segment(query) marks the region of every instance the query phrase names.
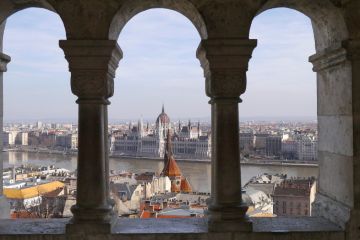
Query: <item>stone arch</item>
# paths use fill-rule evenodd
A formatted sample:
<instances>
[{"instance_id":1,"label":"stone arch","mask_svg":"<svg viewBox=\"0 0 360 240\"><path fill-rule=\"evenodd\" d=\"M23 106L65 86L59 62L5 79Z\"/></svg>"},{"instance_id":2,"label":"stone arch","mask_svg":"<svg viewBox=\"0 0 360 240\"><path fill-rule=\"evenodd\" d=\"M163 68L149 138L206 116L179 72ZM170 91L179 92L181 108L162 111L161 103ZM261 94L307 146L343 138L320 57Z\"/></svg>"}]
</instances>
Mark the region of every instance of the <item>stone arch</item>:
<instances>
[{"instance_id":1,"label":"stone arch","mask_svg":"<svg viewBox=\"0 0 360 240\"><path fill-rule=\"evenodd\" d=\"M344 46L344 41L348 40L348 32L343 14L329 0L320 0L316 1L304 0L293 1L279 0L270 0L258 11L257 15L269 9L284 7L299 11L310 18L312 22L316 53L308 59L313 65L313 70L317 75L317 105L318 127L318 153L319 169L318 188L316 197L313 207L313 215L317 216L321 216L331 220L344 228L350 217L350 212L354 205L353 159L354 155L353 147L352 78L352 65L347 56L347 50Z\"/></svg>"},{"instance_id":2,"label":"stone arch","mask_svg":"<svg viewBox=\"0 0 360 240\"><path fill-rule=\"evenodd\" d=\"M46 0L23 0L19 1L7 0L4 0L0 2L0 49L2 52L3 38L4 30L6 26L6 21L9 17L18 12L29 8L41 8L53 12L59 16L64 27L64 28L66 32L66 26L64 23L60 14L58 14L54 7Z\"/></svg>"},{"instance_id":3,"label":"stone arch","mask_svg":"<svg viewBox=\"0 0 360 240\"><path fill-rule=\"evenodd\" d=\"M6 20L12 15L21 10L33 7L42 8L55 12L52 6L44 0L26 0L18 1L4 0L0 2L0 103L0 127L2 130L3 126L3 81L4 73L7 69L7 65L11 58L3 53L3 41L4 33L6 25ZM1 187L0 194L0 218L8 218L10 211L9 206L3 195L2 187L3 176L2 171L3 173L3 160L0 160L0 182L1 180L0 189ZM1 150L3 146L2 138L1 134L0 146Z\"/></svg>"},{"instance_id":4,"label":"stone arch","mask_svg":"<svg viewBox=\"0 0 360 240\"><path fill-rule=\"evenodd\" d=\"M180 13L186 17L191 21L198 31L202 39L207 39L207 29L204 21L202 17L194 5L188 1L164 0L127 0L123 5L117 12L112 21L110 25L109 34L109 39L116 40L119 36L122 30L128 21L137 14L144 11L155 8L163 8L172 10L176 11Z\"/></svg>"},{"instance_id":5,"label":"stone arch","mask_svg":"<svg viewBox=\"0 0 360 240\"><path fill-rule=\"evenodd\" d=\"M332 3L327 0L312 1L310 0L286 1L287 0L269 0L257 13L257 15L269 9L283 7L288 8L299 11L310 18L312 22L315 40L315 44L317 52L321 51L336 44L340 43L348 38L348 33L347 28L344 17L341 13L340 9L336 8Z\"/></svg>"},{"instance_id":6,"label":"stone arch","mask_svg":"<svg viewBox=\"0 0 360 240\"><path fill-rule=\"evenodd\" d=\"M24 9L35 7L36 8L41 8L49 10L49 11L56 12L56 11L52 5L45 0L29 0L25 1L25 0L21 1L17 1L5 0L6 1L1 1L0 6L0 24L13 14Z\"/></svg>"}]
</instances>

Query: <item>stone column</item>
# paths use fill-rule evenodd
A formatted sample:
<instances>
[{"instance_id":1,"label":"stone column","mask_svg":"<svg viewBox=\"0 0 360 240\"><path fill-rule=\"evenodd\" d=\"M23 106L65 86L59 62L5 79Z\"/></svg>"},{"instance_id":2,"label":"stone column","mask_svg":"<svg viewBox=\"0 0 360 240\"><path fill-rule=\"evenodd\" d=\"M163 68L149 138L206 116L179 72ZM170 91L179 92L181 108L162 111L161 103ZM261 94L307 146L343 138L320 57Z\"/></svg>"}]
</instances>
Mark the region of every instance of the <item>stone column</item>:
<instances>
[{"instance_id":1,"label":"stone column","mask_svg":"<svg viewBox=\"0 0 360 240\"><path fill-rule=\"evenodd\" d=\"M77 233L80 231L100 233L109 233L114 222L115 217L112 210L112 206L109 196L108 162L107 145L108 138L107 125L107 107L110 103L107 99L113 95L115 71L122 56L121 50L115 41L107 40L65 40L60 42L60 47L65 51L65 56L69 63L69 67L71 74L71 88L73 93L78 96L77 102L79 106L78 121L78 157L77 180L77 203L71 209L74 215L72 222L67 227L67 232L72 233Z\"/></svg>"},{"instance_id":2,"label":"stone column","mask_svg":"<svg viewBox=\"0 0 360 240\"><path fill-rule=\"evenodd\" d=\"M2 137L3 129L3 73L7 71L7 65L10 61L11 60L10 56L0 53L0 98L1 104L0 115L1 113L0 120L0 126L1 130L0 141L0 150L4 149L3 148L3 135ZM3 158L1 155L0 164L0 219L3 219L10 218L10 206L7 200L3 194L3 180L2 182L3 176Z\"/></svg>"},{"instance_id":3,"label":"stone column","mask_svg":"<svg viewBox=\"0 0 360 240\"><path fill-rule=\"evenodd\" d=\"M318 133L318 151L319 173L316 197L314 202L311 207L312 216L322 216L334 222L340 226L344 227L349 218L350 207L354 204L353 197L353 177L352 173L353 165L353 126L352 87L351 64L347 56L347 50L343 47L341 43L334 43L333 45L317 53L308 59L313 65L313 71L317 73L317 103Z\"/></svg>"},{"instance_id":4,"label":"stone column","mask_svg":"<svg viewBox=\"0 0 360 240\"><path fill-rule=\"evenodd\" d=\"M212 157L211 166L212 172L211 195L211 204L209 207L209 231L252 231L252 225L246 216L246 212L248 208L242 201L240 160L239 141L239 120L238 103L241 102L240 95L245 92L246 86L246 74L248 67L248 63L253 50L257 44L257 40L241 39L208 39L201 42L197 54L205 73L206 83L206 93L210 98L212 122Z\"/></svg>"},{"instance_id":5,"label":"stone column","mask_svg":"<svg viewBox=\"0 0 360 240\"><path fill-rule=\"evenodd\" d=\"M352 174L348 174L352 177L353 188L351 188L351 182L346 184L349 191L353 191L353 207L350 213L350 219L346 225L346 231L349 239L360 239L360 97L359 93L360 89L360 39L351 39L343 42L343 46L347 51L347 58L351 63L352 102L353 126L353 170Z\"/></svg>"}]
</instances>

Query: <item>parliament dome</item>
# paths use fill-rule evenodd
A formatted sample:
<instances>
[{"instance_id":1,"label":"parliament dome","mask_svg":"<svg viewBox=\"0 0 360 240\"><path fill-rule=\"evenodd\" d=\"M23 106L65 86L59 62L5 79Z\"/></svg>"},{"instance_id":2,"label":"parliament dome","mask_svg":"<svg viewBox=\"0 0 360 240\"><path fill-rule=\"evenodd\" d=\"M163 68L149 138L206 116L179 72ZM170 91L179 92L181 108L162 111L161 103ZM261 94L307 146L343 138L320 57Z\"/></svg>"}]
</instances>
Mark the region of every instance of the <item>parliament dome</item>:
<instances>
[{"instance_id":1,"label":"parliament dome","mask_svg":"<svg viewBox=\"0 0 360 240\"><path fill-rule=\"evenodd\" d=\"M166 125L170 124L170 119L167 114L166 114L164 110L164 105L162 108L162 111L158 117L157 118L156 123L157 127L160 122L162 125Z\"/></svg>"}]
</instances>

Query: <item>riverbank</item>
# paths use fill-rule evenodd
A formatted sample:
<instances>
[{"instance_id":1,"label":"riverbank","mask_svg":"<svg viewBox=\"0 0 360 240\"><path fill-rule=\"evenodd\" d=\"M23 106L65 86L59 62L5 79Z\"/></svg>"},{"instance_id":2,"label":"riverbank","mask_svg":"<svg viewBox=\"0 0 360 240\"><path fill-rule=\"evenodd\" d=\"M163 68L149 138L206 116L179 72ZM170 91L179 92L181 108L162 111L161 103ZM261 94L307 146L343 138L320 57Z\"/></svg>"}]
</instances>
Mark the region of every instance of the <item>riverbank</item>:
<instances>
[{"instance_id":1,"label":"riverbank","mask_svg":"<svg viewBox=\"0 0 360 240\"><path fill-rule=\"evenodd\" d=\"M240 165L259 166L273 166L296 167L313 167L317 168L319 163L315 162L308 162L293 160L289 160L285 161L268 159L249 159L247 160L242 160ZM38 148L15 148L13 149L6 149L3 151L14 152L22 152L35 153L55 155L72 156L77 156L77 151L64 151L52 149ZM122 156L116 155L111 155L110 153L109 157L113 159L119 159L146 160L159 161L163 161L163 158L150 157L130 156L120 155ZM211 163L211 159L188 159L176 158L177 162Z\"/></svg>"},{"instance_id":2,"label":"riverbank","mask_svg":"<svg viewBox=\"0 0 360 240\"><path fill-rule=\"evenodd\" d=\"M252 160L253 159L245 161L241 161L241 165L250 165L257 166L255 165L272 166L284 166L305 167L318 167L318 163L316 162L313 163L311 162L298 161L294 160L283 161L264 159L258 160L260 159L256 159ZM110 156L111 158L128 159L150 160L154 160L163 161L163 159L161 158L140 157L130 156ZM187 162L206 163L211 163L211 159L186 159L176 158L176 161L183 162Z\"/></svg>"}]
</instances>

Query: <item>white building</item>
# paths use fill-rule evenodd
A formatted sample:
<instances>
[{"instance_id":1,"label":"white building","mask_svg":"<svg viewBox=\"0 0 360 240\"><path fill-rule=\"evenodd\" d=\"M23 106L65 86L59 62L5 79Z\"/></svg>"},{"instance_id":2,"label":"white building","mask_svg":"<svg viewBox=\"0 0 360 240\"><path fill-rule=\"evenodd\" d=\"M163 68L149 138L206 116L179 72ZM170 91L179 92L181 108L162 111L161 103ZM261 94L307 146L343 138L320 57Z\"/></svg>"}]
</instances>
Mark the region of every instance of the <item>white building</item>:
<instances>
[{"instance_id":1,"label":"white building","mask_svg":"<svg viewBox=\"0 0 360 240\"><path fill-rule=\"evenodd\" d=\"M6 146L10 146L15 145L15 140L18 132L16 131L9 131L7 132L3 132L3 145Z\"/></svg>"},{"instance_id":2,"label":"white building","mask_svg":"<svg viewBox=\"0 0 360 240\"><path fill-rule=\"evenodd\" d=\"M171 127L170 119L162 107L162 111L156 120L156 125L152 134L148 127L144 130L142 119L138 122L137 126L133 126L129 125L129 129L124 132L115 132L110 138L110 149L113 155L123 155L149 157L164 157L165 148L165 142L168 130L173 133L172 136L173 148L175 157L182 158L189 158L206 159L211 157L211 144L209 136L203 136L200 127L200 123L196 126L192 126L190 120L188 126L181 126L179 123L179 128L176 130Z\"/></svg>"},{"instance_id":3,"label":"white building","mask_svg":"<svg viewBox=\"0 0 360 240\"><path fill-rule=\"evenodd\" d=\"M28 144L28 133L26 132L19 132L16 136L15 143L16 145L20 145L27 146Z\"/></svg>"},{"instance_id":4,"label":"white building","mask_svg":"<svg viewBox=\"0 0 360 240\"><path fill-rule=\"evenodd\" d=\"M309 161L317 160L317 139L308 136L304 136L299 140L298 141L298 159L301 160Z\"/></svg>"},{"instance_id":5,"label":"white building","mask_svg":"<svg viewBox=\"0 0 360 240\"><path fill-rule=\"evenodd\" d=\"M3 144L4 146L23 145L28 145L28 134L27 132L11 131L5 131L7 132L3 132Z\"/></svg>"},{"instance_id":6,"label":"white building","mask_svg":"<svg viewBox=\"0 0 360 240\"><path fill-rule=\"evenodd\" d=\"M57 135L56 138L56 146L62 147L68 149L77 149L78 147L78 135L76 134L68 134L64 135Z\"/></svg>"}]
</instances>

